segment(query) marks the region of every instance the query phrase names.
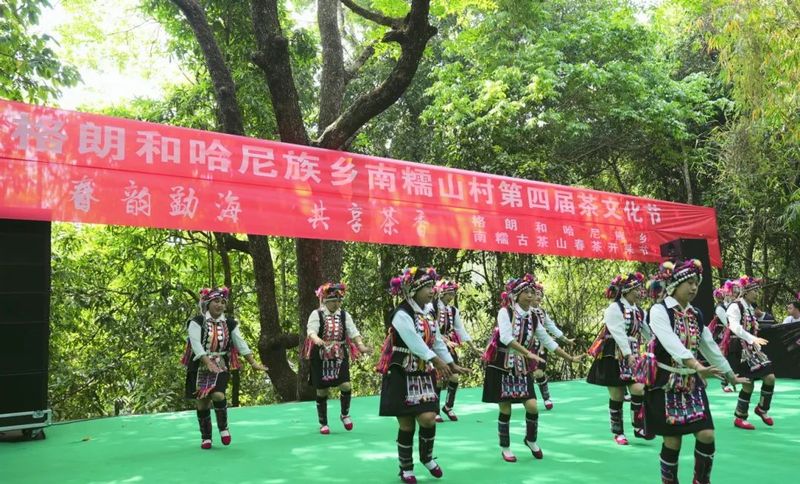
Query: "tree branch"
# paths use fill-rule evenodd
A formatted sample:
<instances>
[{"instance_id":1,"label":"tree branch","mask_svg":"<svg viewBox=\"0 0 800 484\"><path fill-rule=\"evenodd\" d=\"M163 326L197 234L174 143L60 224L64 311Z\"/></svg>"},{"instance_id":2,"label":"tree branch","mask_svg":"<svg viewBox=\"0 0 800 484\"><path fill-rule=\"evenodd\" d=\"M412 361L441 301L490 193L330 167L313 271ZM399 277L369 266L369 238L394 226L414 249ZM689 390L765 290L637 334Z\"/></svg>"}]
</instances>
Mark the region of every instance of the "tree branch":
<instances>
[{"instance_id":1,"label":"tree branch","mask_svg":"<svg viewBox=\"0 0 800 484\"><path fill-rule=\"evenodd\" d=\"M387 32L383 40L399 42L402 50L400 57L389 76L377 87L371 91L358 97L348 109L335 121L327 127L316 143L323 148L338 149L366 123L396 102L410 84L420 63L428 40L436 34L436 29L429 24L429 12L430 0L412 0L411 9L400 27Z\"/></svg>"},{"instance_id":2,"label":"tree branch","mask_svg":"<svg viewBox=\"0 0 800 484\"><path fill-rule=\"evenodd\" d=\"M221 51L216 41L203 9L196 0L171 0L175 5L182 11L194 33L203 53L205 60L215 91L219 108L219 113L224 131L230 134L244 135L243 118L236 97L236 87L229 69L226 64Z\"/></svg>"},{"instance_id":3,"label":"tree branch","mask_svg":"<svg viewBox=\"0 0 800 484\"><path fill-rule=\"evenodd\" d=\"M390 17L378 12L372 11L360 6L351 0L340 0L342 4L343 4L356 14L366 19L385 26L398 30L402 28L403 23L403 19Z\"/></svg>"},{"instance_id":4,"label":"tree branch","mask_svg":"<svg viewBox=\"0 0 800 484\"><path fill-rule=\"evenodd\" d=\"M372 42L366 46L359 56L348 66L345 69L345 85L347 84L355 78L358 72L374 53L375 49L374 47L376 42Z\"/></svg>"},{"instance_id":5,"label":"tree branch","mask_svg":"<svg viewBox=\"0 0 800 484\"><path fill-rule=\"evenodd\" d=\"M252 19L257 48L252 57L253 62L264 72L269 90L281 141L304 145L309 145L309 140L305 128L299 102L299 98L293 78L291 67L288 40L282 34L277 4L277 0L251 0Z\"/></svg>"}]
</instances>

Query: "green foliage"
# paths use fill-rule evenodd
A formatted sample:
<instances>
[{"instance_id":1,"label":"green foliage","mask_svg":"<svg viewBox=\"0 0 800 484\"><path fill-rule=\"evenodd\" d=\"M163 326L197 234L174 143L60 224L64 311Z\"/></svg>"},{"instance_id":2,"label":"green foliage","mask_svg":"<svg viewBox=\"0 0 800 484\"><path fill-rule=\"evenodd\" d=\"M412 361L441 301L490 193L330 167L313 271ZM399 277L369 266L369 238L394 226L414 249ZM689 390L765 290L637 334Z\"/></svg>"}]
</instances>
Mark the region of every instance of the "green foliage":
<instances>
[{"instance_id":1,"label":"green foliage","mask_svg":"<svg viewBox=\"0 0 800 484\"><path fill-rule=\"evenodd\" d=\"M50 3L46 0L5 0L0 6L0 98L4 98L33 103L44 103L58 96L62 88L75 85L80 78L75 68L64 64L58 59L53 50L54 39L49 35L31 32L38 23L42 8L50 8Z\"/></svg>"}]
</instances>

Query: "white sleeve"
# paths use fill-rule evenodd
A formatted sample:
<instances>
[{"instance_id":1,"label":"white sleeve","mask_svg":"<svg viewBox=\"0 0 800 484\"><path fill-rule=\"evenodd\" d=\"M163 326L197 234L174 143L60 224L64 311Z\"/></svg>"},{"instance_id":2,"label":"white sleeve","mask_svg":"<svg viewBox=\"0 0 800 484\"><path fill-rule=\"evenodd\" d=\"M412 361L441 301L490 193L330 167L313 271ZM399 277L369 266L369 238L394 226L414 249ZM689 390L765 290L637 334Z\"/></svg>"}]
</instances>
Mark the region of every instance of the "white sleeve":
<instances>
[{"instance_id":1,"label":"white sleeve","mask_svg":"<svg viewBox=\"0 0 800 484\"><path fill-rule=\"evenodd\" d=\"M201 334L202 332L201 327L195 320L190 320L188 326L188 330L189 340L194 356L193 360L198 360L207 353L206 352L202 344L201 339Z\"/></svg>"},{"instance_id":2,"label":"white sleeve","mask_svg":"<svg viewBox=\"0 0 800 484\"><path fill-rule=\"evenodd\" d=\"M744 340L748 343L752 344L755 340L754 336L747 332L741 325L743 315L742 315L738 304L734 302L730 304L727 310L727 316L728 328L738 337Z\"/></svg>"},{"instance_id":3,"label":"white sleeve","mask_svg":"<svg viewBox=\"0 0 800 484\"><path fill-rule=\"evenodd\" d=\"M723 326L727 326L727 315L726 311L723 307L718 305L715 309L715 314Z\"/></svg>"},{"instance_id":4,"label":"white sleeve","mask_svg":"<svg viewBox=\"0 0 800 484\"><path fill-rule=\"evenodd\" d=\"M466 330L460 317L460 312L458 308L454 308L454 319L453 323L455 331L462 342L468 342L472 340L471 336L469 334Z\"/></svg>"},{"instance_id":5,"label":"white sleeve","mask_svg":"<svg viewBox=\"0 0 800 484\"><path fill-rule=\"evenodd\" d=\"M789 316L788 316L783 320L783 324L787 324L791 323L793 319L791 315Z\"/></svg>"},{"instance_id":6,"label":"white sleeve","mask_svg":"<svg viewBox=\"0 0 800 484\"><path fill-rule=\"evenodd\" d=\"M391 323L397 333L412 353L418 357L427 361L437 356L437 353L430 349L418 334L415 329L413 319L403 310L397 310L394 315Z\"/></svg>"},{"instance_id":7,"label":"white sleeve","mask_svg":"<svg viewBox=\"0 0 800 484\"><path fill-rule=\"evenodd\" d=\"M535 334L540 343L551 352L555 351L559 346L555 341L548 333L544 326L540 324L537 324L535 330Z\"/></svg>"},{"instance_id":8,"label":"white sleeve","mask_svg":"<svg viewBox=\"0 0 800 484\"><path fill-rule=\"evenodd\" d=\"M609 305L605 312L604 319L605 324L623 355L623 356L627 356L631 354L630 343L625 328L625 323L624 316L618 304L616 302L610 305Z\"/></svg>"},{"instance_id":9,"label":"white sleeve","mask_svg":"<svg viewBox=\"0 0 800 484\"><path fill-rule=\"evenodd\" d=\"M558 327L546 311L542 310L542 313L544 316L542 323L545 327L546 331L556 339L562 338L564 335L562 331Z\"/></svg>"},{"instance_id":10,"label":"white sleeve","mask_svg":"<svg viewBox=\"0 0 800 484\"><path fill-rule=\"evenodd\" d=\"M349 312L345 311L345 325L347 336L351 339L361 336Z\"/></svg>"},{"instance_id":11,"label":"white sleeve","mask_svg":"<svg viewBox=\"0 0 800 484\"><path fill-rule=\"evenodd\" d=\"M498 314L497 319L498 326L499 330L499 338L501 343L507 345L514 340L513 336L513 332L508 309L506 308L501 308Z\"/></svg>"},{"instance_id":12,"label":"white sleeve","mask_svg":"<svg viewBox=\"0 0 800 484\"><path fill-rule=\"evenodd\" d=\"M313 333L319 335L320 322L319 317L319 310L314 310L309 316L307 324L307 335L311 335Z\"/></svg>"},{"instance_id":13,"label":"white sleeve","mask_svg":"<svg viewBox=\"0 0 800 484\"><path fill-rule=\"evenodd\" d=\"M661 304L657 304L650 308L649 319L650 328L659 342L674 359L682 364L682 360L694 358L694 355L683 345L671 326L667 309Z\"/></svg>"},{"instance_id":14,"label":"white sleeve","mask_svg":"<svg viewBox=\"0 0 800 484\"><path fill-rule=\"evenodd\" d=\"M455 363L450 352L439 331L438 324L433 325L434 330L435 338L433 345L433 350L436 354L440 358L447 364Z\"/></svg>"},{"instance_id":15,"label":"white sleeve","mask_svg":"<svg viewBox=\"0 0 800 484\"><path fill-rule=\"evenodd\" d=\"M700 351L709 363L727 374L732 372L730 365L725 356L723 356L719 347L713 338L713 336L706 326L704 327L698 342Z\"/></svg>"},{"instance_id":16,"label":"white sleeve","mask_svg":"<svg viewBox=\"0 0 800 484\"><path fill-rule=\"evenodd\" d=\"M231 334L232 340L238 351L241 356L245 356L251 354L252 352L243 338L240 331L240 326L238 323Z\"/></svg>"}]
</instances>

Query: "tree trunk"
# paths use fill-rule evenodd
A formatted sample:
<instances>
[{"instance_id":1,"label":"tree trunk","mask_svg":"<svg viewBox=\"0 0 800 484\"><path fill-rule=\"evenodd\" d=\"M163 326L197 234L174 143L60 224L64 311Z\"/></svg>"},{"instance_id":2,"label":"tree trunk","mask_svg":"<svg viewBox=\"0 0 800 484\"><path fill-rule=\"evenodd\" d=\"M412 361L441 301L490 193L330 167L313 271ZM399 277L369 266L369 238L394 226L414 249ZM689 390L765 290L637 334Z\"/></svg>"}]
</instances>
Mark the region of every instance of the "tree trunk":
<instances>
[{"instance_id":1,"label":"tree trunk","mask_svg":"<svg viewBox=\"0 0 800 484\"><path fill-rule=\"evenodd\" d=\"M231 290L226 311L231 315L235 317L235 293L232 282L232 274L229 254L225 239L225 235L219 232L214 232L214 236L217 246L217 250L220 255L223 271L224 281L224 285ZM231 407L239 407L239 398L241 386L240 370L231 370Z\"/></svg>"},{"instance_id":2,"label":"tree trunk","mask_svg":"<svg viewBox=\"0 0 800 484\"><path fill-rule=\"evenodd\" d=\"M260 359L266 364L270 378L280 399L285 402L297 399L297 375L289 364L285 347L281 340L283 334L279 319L275 291L274 269L267 237L256 235L248 235L249 244L253 265L260 323L260 338L258 344Z\"/></svg>"}]
</instances>

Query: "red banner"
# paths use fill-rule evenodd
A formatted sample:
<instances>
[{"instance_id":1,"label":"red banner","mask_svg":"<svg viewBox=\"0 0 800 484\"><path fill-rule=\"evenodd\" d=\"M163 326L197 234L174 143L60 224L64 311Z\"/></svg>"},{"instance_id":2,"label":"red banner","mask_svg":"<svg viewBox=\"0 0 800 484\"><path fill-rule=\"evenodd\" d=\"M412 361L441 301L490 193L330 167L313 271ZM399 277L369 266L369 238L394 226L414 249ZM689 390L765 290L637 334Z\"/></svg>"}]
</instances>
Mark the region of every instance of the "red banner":
<instances>
[{"instance_id":1,"label":"red banner","mask_svg":"<svg viewBox=\"0 0 800 484\"><path fill-rule=\"evenodd\" d=\"M712 265L721 266L715 209L441 167L103 116L47 108L0 100L0 218L35 219L273 235L367 242L632 260L659 261L659 244L678 238L705 238L708 242Z\"/></svg>"}]
</instances>

